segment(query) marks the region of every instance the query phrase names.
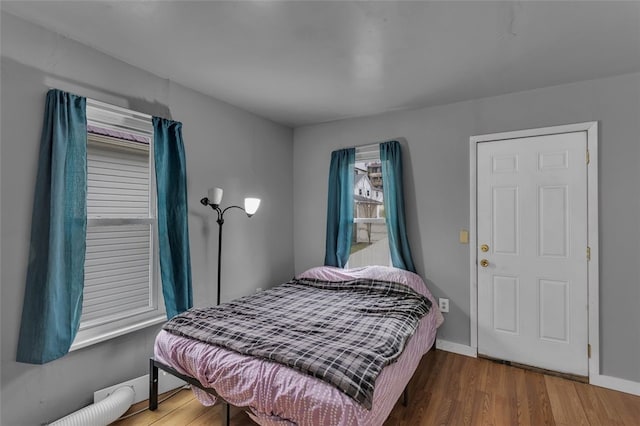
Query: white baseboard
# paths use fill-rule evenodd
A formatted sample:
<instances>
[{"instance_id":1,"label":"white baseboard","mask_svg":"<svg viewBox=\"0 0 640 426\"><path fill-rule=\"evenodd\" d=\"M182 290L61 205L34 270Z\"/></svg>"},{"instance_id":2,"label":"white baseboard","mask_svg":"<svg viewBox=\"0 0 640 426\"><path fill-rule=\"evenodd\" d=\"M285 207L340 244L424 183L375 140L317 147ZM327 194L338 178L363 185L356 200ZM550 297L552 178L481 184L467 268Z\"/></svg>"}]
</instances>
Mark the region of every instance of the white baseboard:
<instances>
[{"instance_id":1,"label":"white baseboard","mask_svg":"<svg viewBox=\"0 0 640 426\"><path fill-rule=\"evenodd\" d=\"M640 382L636 382L611 376L599 375L594 375L589 378L590 384L606 388L631 394L640 396Z\"/></svg>"},{"instance_id":2,"label":"white baseboard","mask_svg":"<svg viewBox=\"0 0 640 426\"><path fill-rule=\"evenodd\" d=\"M133 388L135 394L133 404L144 400L149 399L149 374L94 392L94 404L104 399L117 389L123 386L128 386ZM160 394L179 387L184 386L186 382L161 370L160 369L158 379L158 393Z\"/></svg>"},{"instance_id":3,"label":"white baseboard","mask_svg":"<svg viewBox=\"0 0 640 426\"><path fill-rule=\"evenodd\" d=\"M455 353L475 358L477 357L477 349L470 346L448 341L447 340L437 339L436 342L436 348L441 350Z\"/></svg>"}]
</instances>

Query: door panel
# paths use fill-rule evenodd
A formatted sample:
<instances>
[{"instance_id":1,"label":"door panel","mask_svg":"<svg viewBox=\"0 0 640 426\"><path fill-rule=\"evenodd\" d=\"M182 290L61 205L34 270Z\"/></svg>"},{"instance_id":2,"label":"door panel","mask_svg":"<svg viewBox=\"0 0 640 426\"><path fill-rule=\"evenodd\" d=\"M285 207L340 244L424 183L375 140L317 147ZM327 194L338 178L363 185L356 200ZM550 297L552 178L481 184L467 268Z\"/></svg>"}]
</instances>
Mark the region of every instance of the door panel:
<instances>
[{"instance_id":1,"label":"door panel","mask_svg":"<svg viewBox=\"0 0 640 426\"><path fill-rule=\"evenodd\" d=\"M493 188L493 230L494 252L501 254L517 254L519 234L518 219L519 215L518 208L518 187L500 187L498 188Z\"/></svg>"},{"instance_id":2,"label":"door panel","mask_svg":"<svg viewBox=\"0 0 640 426\"><path fill-rule=\"evenodd\" d=\"M538 215L539 223L538 227L539 251L539 256L563 257L567 257L567 252L569 232L568 189L567 185L560 185L556 186L539 186L539 211Z\"/></svg>"},{"instance_id":3,"label":"door panel","mask_svg":"<svg viewBox=\"0 0 640 426\"><path fill-rule=\"evenodd\" d=\"M493 330L507 332L518 334L519 330L519 304L518 300L519 284L517 277L493 276Z\"/></svg>"},{"instance_id":4,"label":"door panel","mask_svg":"<svg viewBox=\"0 0 640 426\"><path fill-rule=\"evenodd\" d=\"M587 356L588 331L587 326L587 203L586 132L567 133L478 143L477 150L477 258L487 260L486 268L478 264L478 353L493 357L553 370L580 375L588 375ZM489 246L487 253L480 250L482 243Z\"/></svg>"},{"instance_id":5,"label":"door panel","mask_svg":"<svg viewBox=\"0 0 640 426\"><path fill-rule=\"evenodd\" d=\"M568 343L569 339L568 333L569 329L568 325L569 321L569 283L565 281L539 280L540 304L539 319L540 317L540 338L550 340Z\"/></svg>"}]
</instances>

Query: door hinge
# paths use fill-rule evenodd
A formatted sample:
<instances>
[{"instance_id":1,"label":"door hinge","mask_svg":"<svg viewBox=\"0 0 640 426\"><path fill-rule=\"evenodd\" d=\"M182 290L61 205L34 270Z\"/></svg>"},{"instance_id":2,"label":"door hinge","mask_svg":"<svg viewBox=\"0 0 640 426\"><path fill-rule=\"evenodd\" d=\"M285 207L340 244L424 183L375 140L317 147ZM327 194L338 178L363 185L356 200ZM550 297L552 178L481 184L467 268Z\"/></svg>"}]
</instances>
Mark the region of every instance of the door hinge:
<instances>
[{"instance_id":1,"label":"door hinge","mask_svg":"<svg viewBox=\"0 0 640 426\"><path fill-rule=\"evenodd\" d=\"M590 153L588 149L586 152L586 164L589 164L590 162Z\"/></svg>"},{"instance_id":2,"label":"door hinge","mask_svg":"<svg viewBox=\"0 0 640 426\"><path fill-rule=\"evenodd\" d=\"M587 260L590 261L591 259L591 251L590 247L587 247Z\"/></svg>"},{"instance_id":3,"label":"door hinge","mask_svg":"<svg viewBox=\"0 0 640 426\"><path fill-rule=\"evenodd\" d=\"M589 343L587 346L587 350L588 358L591 358L591 346Z\"/></svg>"}]
</instances>

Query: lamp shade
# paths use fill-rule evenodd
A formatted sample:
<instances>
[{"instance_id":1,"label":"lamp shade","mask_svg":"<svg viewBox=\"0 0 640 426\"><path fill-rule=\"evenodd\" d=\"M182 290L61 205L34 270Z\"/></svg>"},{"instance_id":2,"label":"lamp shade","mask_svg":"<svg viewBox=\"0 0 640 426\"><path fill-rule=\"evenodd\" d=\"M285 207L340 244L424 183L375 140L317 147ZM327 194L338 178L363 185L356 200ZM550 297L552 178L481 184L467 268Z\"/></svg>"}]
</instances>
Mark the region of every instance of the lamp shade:
<instances>
[{"instance_id":1,"label":"lamp shade","mask_svg":"<svg viewBox=\"0 0 640 426\"><path fill-rule=\"evenodd\" d=\"M210 188L208 191L208 199L210 204L215 205L219 205L221 202L223 194L223 190L220 188Z\"/></svg>"},{"instance_id":2,"label":"lamp shade","mask_svg":"<svg viewBox=\"0 0 640 426\"><path fill-rule=\"evenodd\" d=\"M251 215L255 214L259 207L261 199L257 198L245 198L244 203L244 208L247 214Z\"/></svg>"}]
</instances>

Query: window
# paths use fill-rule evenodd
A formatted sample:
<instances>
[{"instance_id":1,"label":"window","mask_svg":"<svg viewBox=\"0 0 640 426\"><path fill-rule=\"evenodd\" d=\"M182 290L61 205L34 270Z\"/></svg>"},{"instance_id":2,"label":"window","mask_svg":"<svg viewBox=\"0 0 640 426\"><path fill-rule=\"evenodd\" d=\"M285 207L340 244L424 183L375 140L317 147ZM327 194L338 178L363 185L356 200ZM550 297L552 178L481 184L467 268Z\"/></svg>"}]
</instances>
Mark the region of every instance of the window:
<instances>
[{"instance_id":1,"label":"window","mask_svg":"<svg viewBox=\"0 0 640 426\"><path fill-rule=\"evenodd\" d=\"M361 179L366 181L358 183L370 189L366 189L366 197L362 197L364 191L359 187L357 195L354 187L354 225L350 255L348 263L348 267L352 268L370 265L383 265L387 266L391 264L390 259L388 239L382 192L382 181L379 148L379 144L356 148L355 170L367 170ZM376 198L371 198L371 190L375 190Z\"/></svg>"},{"instance_id":2,"label":"window","mask_svg":"<svg viewBox=\"0 0 640 426\"><path fill-rule=\"evenodd\" d=\"M85 274L82 312L79 331L70 350L77 349L166 320L164 305L161 293L156 238L157 229L153 156L153 127L149 116L87 99L87 123L88 127L87 148L87 223Z\"/></svg>"}]
</instances>

